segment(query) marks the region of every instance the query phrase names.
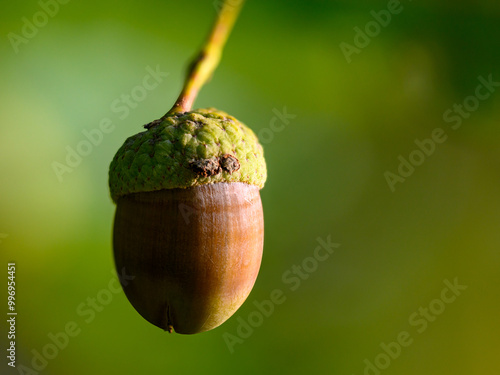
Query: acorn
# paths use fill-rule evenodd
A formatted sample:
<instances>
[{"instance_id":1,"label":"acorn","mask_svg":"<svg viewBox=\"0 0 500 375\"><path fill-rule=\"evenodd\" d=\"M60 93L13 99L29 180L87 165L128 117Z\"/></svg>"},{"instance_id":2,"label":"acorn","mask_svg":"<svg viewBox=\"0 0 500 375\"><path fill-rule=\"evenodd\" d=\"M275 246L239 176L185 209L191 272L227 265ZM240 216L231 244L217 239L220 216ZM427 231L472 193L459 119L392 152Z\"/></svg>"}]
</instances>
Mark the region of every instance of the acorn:
<instances>
[{"instance_id":1,"label":"acorn","mask_svg":"<svg viewBox=\"0 0 500 375\"><path fill-rule=\"evenodd\" d=\"M110 166L109 181L111 196L117 207L114 222L113 244L115 264L118 270L125 269L127 273L136 277L123 288L129 301L144 319L166 331L189 334L211 330L224 322L242 305L254 285L261 263L263 248L263 212L259 191L264 185L267 176L263 149L253 131L230 115L214 109L199 109L194 111L169 113L160 119L145 125L146 130L128 138L116 154Z\"/></svg>"},{"instance_id":2,"label":"acorn","mask_svg":"<svg viewBox=\"0 0 500 375\"><path fill-rule=\"evenodd\" d=\"M252 130L228 114L211 108L190 110L198 93L211 76L220 60L223 47L244 2L228 0L224 2L205 45L191 64L182 91L174 105L166 115L144 126L146 130L128 138L116 154L109 168L109 183L111 196L116 205L113 235L113 249L116 268L134 277L124 288L125 294L135 309L149 322L167 331L188 334L208 331L222 324L242 305L254 285L261 263L263 247L263 214L259 191L264 185L267 175L263 150Z\"/></svg>"}]
</instances>

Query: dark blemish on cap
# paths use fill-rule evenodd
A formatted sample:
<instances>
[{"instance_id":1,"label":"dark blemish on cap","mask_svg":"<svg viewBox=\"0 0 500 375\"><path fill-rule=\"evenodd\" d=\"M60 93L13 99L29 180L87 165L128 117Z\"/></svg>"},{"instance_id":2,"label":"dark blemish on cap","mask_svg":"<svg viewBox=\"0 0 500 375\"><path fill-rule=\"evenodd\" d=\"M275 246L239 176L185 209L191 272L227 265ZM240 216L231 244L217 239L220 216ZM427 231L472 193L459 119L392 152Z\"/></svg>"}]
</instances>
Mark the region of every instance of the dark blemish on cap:
<instances>
[{"instance_id":1,"label":"dark blemish on cap","mask_svg":"<svg viewBox=\"0 0 500 375\"><path fill-rule=\"evenodd\" d=\"M158 120L155 120L143 126L144 128L148 130L160 124L163 121L160 119L156 119Z\"/></svg>"},{"instance_id":2,"label":"dark blemish on cap","mask_svg":"<svg viewBox=\"0 0 500 375\"><path fill-rule=\"evenodd\" d=\"M240 165L238 159L232 155L228 154L225 154L220 157L219 161L221 166L223 170L231 174L232 173L240 169Z\"/></svg>"},{"instance_id":3,"label":"dark blemish on cap","mask_svg":"<svg viewBox=\"0 0 500 375\"><path fill-rule=\"evenodd\" d=\"M189 164L189 168L194 172L200 177L209 177L220 173L221 169L218 158L212 158L210 159L203 159L191 161Z\"/></svg>"}]
</instances>

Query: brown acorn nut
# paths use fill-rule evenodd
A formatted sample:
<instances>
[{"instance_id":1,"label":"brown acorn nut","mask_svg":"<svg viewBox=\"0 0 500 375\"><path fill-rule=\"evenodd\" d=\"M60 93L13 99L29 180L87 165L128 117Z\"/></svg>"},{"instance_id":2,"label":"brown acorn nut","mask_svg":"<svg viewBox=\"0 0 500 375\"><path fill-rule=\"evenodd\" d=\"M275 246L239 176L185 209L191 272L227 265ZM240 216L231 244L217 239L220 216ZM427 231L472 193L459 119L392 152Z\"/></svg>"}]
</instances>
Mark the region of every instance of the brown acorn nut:
<instances>
[{"instance_id":1,"label":"brown acorn nut","mask_svg":"<svg viewBox=\"0 0 500 375\"><path fill-rule=\"evenodd\" d=\"M114 253L117 270L125 267L128 273L137 277L124 289L130 302L143 317L154 325L169 331L174 328L176 332L187 334L206 331L217 327L231 316L243 303L252 289L260 267L263 245L263 214L258 187L241 183L217 183L185 189L175 189L127 195L119 200L114 225Z\"/></svg>"},{"instance_id":2,"label":"brown acorn nut","mask_svg":"<svg viewBox=\"0 0 500 375\"><path fill-rule=\"evenodd\" d=\"M115 263L118 270L125 269L128 274L135 276L124 289L128 299L137 311L149 322L165 330L185 334L197 333L213 329L225 321L242 305L254 285L260 266L263 247L263 214L259 191L266 179L266 169L261 147L252 131L232 117L222 112L211 109L173 115L147 125L147 131L129 138L118 152L110 166L110 192L117 205L114 226L113 244Z\"/></svg>"}]
</instances>

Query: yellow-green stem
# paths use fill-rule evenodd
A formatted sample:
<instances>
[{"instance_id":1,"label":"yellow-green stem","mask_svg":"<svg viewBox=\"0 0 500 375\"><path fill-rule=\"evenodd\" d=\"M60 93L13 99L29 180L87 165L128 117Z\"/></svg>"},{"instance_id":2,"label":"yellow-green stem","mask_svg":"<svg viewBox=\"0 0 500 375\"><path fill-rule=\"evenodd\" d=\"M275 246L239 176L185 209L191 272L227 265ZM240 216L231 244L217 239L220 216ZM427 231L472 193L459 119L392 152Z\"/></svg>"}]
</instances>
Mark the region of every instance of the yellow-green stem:
<instances>
[{"instance_id":1,"label":"yellow-green stem","mask_svg":"<svg viewBox=\"0 0 500 375\"><path fill-rule=\"evenodd\" d=\"M237 18L245 0L225 0L219 12L216 20L209 36L197 57L191 62L186 80L182 91L174 105L166 115L190 111L195 100L202 86L210 79L220 60L223 48Z\"/></svg>"}]
</instances>

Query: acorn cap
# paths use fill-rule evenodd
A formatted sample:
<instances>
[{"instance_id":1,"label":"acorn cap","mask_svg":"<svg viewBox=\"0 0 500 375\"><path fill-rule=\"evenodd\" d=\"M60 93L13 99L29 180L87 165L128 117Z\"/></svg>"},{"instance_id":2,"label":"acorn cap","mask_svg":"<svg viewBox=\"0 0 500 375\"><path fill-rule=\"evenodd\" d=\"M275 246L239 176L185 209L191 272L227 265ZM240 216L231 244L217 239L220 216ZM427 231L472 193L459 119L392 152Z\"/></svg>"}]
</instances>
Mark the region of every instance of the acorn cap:
<instances>
[{"instance_id":1,"label":"acorn cap","mask_svg":"<svg viewBox=\"0 0 500 375\"><path fill-rule=\"evenodd\" d=\"M109 182L111 197L115 203L122 196L134 193L156 191L165 189L184 188L220 182L240 182L263 187L267 176L266 166L263 154L263 149L253 131L233 117L224 112L211 108L194 110L189 112L169 114L144 126L147 130L128 138L115 155L109 169Z\"/></svg>"}]
</instances>

